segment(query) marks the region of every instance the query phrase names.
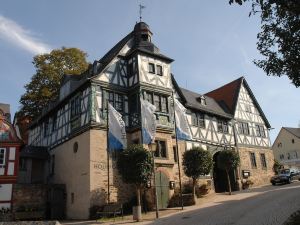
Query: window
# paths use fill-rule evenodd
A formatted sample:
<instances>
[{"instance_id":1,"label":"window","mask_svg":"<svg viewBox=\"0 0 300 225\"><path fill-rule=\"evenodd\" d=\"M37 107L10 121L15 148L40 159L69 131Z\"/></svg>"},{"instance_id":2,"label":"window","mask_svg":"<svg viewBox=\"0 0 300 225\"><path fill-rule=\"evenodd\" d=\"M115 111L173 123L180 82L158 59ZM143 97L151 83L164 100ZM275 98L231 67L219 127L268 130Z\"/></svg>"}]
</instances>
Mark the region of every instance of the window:
<instances>
[{"instance_id":1,"label":"window","mask_svg":"<svg viewBox=\"0 0 300 225\"><path fill-rule=\"evenodd\" d=\"M158 75L162 76L163 74L162 66L160 65L156 65L156 68L157 72L156 70L157 75Z\"/></svg>"},{"instance_id":2,"label":"window","mask_svg":"<svg viewBox=\"0 0 300 225\"><path fill-rule=\"evenodd\" d=\"M133 63L129 63L127 67L127 76L130 77L133 75Z\"/></svg>"},{"instance_id":3,"label":"window","mask_svg":"<svg viewBox=\"0 0 300 225\"><path fill-rule=\"evenodd\" d=\"M256 129L256 135L259 137L266 137L265 130L264 131L264 126L260 125L255 125Z\"/></svg>"},{"instance_id":4,"label":"window","mask_svg":"<svg viewBox=\"0 0 300 225\"><path fill-rule=\"evenodd\" d=\"M156 111L160 111L160 96L155 94L154 95L154 104L156 108Z\"/></svg>"},{"instance_id":5,"label":"window","mask_svg":"<svg viewBox=\"0 0 300 225\"><path fill-rule=\"evenodd\" d=\"M148 69L149 73L155 73L155 65L153 63L149 63L148 65Z\"/></svg>"},{"instance_id":6,"label":"window","mask_svg":"<svg viewBox=\"0 0 300 225\"><path fill-rule=\"evenodd\" d=\"M255 155L255 153L251 152L250 151L250 156L251 164L252 168L257 168L256 160Z\"/></svg>"},{"instance_id":7,"label":"window","mask_svg":"<svg viewBox=\"0 0 300 225\"><path fill-rule=\"evenodd\" d=\"M245 104L245 110L246 112L250 112L251 114L251 106L247 104Z\"/></svg>"},{"instance_id":8,"label":"window","mask_svg":"<svg viewBox=\"0 0 300 225\"><path fill-rule=\"evenodd\" d=\"M47 120L44 124L44 137L46 137L49 133L49 120Z\"/></svg>"},{"instance_id":9,"label":"window","mask_svg":"<svg viewBox=\"0 0 300 225\"><path fill-rule=\"evenodd\" d=\"M228 123L226 121L218 120L217 123L218 128L218 132L224 133L228 133Z\"/></svg>"},{"instance_id":10,"label":"window","mask_svg":"<svg viewBox=\"0 0 300 225\"><path fill-rule=\"evenodd\" d=\"M71 99L71 118L79 116L79 115L81 112L80 100L80 96L75 97L72 101Z\"/></svg>"},{"instance_id":11,"label":"window","mask_svg":"<svg viewBox=\"0 0 300 225\"><path fill-rule=\"evenodd\" d=\"M192 113L191 118L193 127L194 126L198 126L198 121L196 113Z\"/></svg>"},{"instance_id":12,"label":"window","mask_svg":"<svg viewBox=\"0 0 300 225\"><path fill-rule=\"evenodd\" d=\"M157 146L156 145L155 157L160 158L167 158L167 152L166 145L166 141L163 141L157 140L155 141Z\"/></svg>"},{"instance_id":13,"label":"window","mask_svg":"<svg viewBox=\"0 0 300 225\"><path fill-rule=\"evenodd\" d=\"M0 168L5 165L5 157L6 149L4 148L0 148Z\"/></svg>"},{"instance_id":14,"label":"window","mask_svg":"<svg viewBox=\"0 0 300 225\"><path fill-rule=\"evenodd\" d=\"M284 154L280 154L280 156L279 156L282 161L284 158Z\"/></svg>"},{"instance_id":15,"label":"window","mask_svg":"<svg viewBox=\"0 0 300 225\"><path fill-rule=\"evenodd\" d=\"M123 110L123 96L119 94L115 94L115 108L118 112L122 112Z\"/></svg>"},{"instance_id":16,"label":"window","mask_svg":"<svg viewBox=\"0 0 300 225\"><path fill-rule=\"evenodd\" d=\"M238 125L238 130L240 134L244 134L249 135L250 131L249 133L249 128L248 123L242 122L241 121Z\"/></svg>"},{"instance_id":17,"label":"window","mask_svg":"<svg viewBox=\"0 0 300 225\"><path fill-rule=\"evenodd\" d=\"M206 105L206 100L204 96L202 96L198 98L198 102L199 101L201 105Z\"/></svg>"},{"instance_id":18,"label":"window","mask_svg":"<svg viewBox=\"0 0 300 225\"><path fill-rule=\"evenodd\" d=\"M173 146L173 152L174 158L174 162L178 162L178 159L177 150L176 146Z\"/></svg>"},{"instance_id":19,"label":"window","mask_svg":"<svg viewBox=\"0 0 300 225\"><path fill-rule=\"evenodd\" d=\"M26 163L26 159L24 158L20 158L19 165L20 171L26 171L27 169Z\"/></svg>"},{"instance_id":20,"label":"window","mask_svg":"<svg viewBox=\"0 0 300 225\"><path fill-rule=\"evenodd\" d=\"M168 100L166 96L158 95L159 94L154 94L150 92L146 92L145 96L144 94L146 100L147 100L152 104L156 106L156 112L168 113Z\"/></svg>"},{"instance_id":21,"label":"window","mask_svg":"<svg viewBox=\"0 0 300 225\"><path fill-rule=\"evenodd\" d=\"M261 153L260 156L262 168L267 168L267 165L265 155L264 153Z\"/></svg>"},{"instance_id":22,"label":"window","mask_svg":"<svg viewBox=\"0 0 300 225\"><path fill-rule=\"evenodd\" d=\"M75 197L74 193L71 193L71 204L74 204Z\"/></svg>"},{"instance_id":23,"label":"window","mask_svg":"<svg viewBox=\"0 0 300 225\"><path fill-rule=\"evenodd\" d=\"M151 103L153 103L153 97L152 93L147 92L146 95L146 100L150 102Z\"/></svg>"},{"instance_id":24,"label":"window","mask_svg":"<svg viewBox=\"0 0 300 225\"><path fill-rule=\"evenodd\" d=\"M280 143L282 142L278 143L278 146L277 144L278 148L282 147L282 143Z\"/></svg>"},{"instance_id":25,"label":"window","mask_svg":"<svg viewBox=\"0 0 300 225\"><path fill-rule=\"evenodd\" d=\"M163 96L161 96L161 112L167 113L168 111L167 102L167 98Z\"/></svg>"},{"instance_id":26,"label":"window","mask_svg":"<svg viewBox=\"0 0 300 225\"><path fill-rule=\"evenodd\" d=\"M56 130L57 124L57 116L56 113L53 117L52 122L52 132Z\"/></svg>"},{"instance_id":27,"label":"window","mask_svg":"<svg viewBox=\"0 0 300 225\"><path fill-rule=\"evenodd\" d=\"M108 101L118 112L122 113L124 109L124 96L121 94L113 92L110 92L106 91L105 94L105 101L103 101L103 109L107 110L106 109L106 102L108 99Z\"/></svg>"},{"instance_id":28,"label":"window","mask_svg":"<svg viewBox=\"0 0 300 225\"><path fill-rule=\"evenodd\" d=\"M295 143L295 141L296 140L292 139L292 143Z\"/></svg>"},{"instance_id":29,"label":"window","mask_svg":"<svg viewBox=\"0 0 300 225\"><path fill-rule=\"evenodd\" d=\"M54 175L55 169L55 155L52 155L51 158L51 174Z\"/></svg>"},{"instance_id":30,"label":"window","mask_svg":"<svg viewBox=\"0 0 300 225\"><path fill-rule=\"evenodd\" d=\"M205 128L205 125L204 114L200 113L199 115L198 113L198 126L204 128Z\"/></svg>"},{"instance_id":31,"label":"window","mask_svg":"<svg viewBox=\"0 0 300 225\"><path fill-rule=\"evenodd\" d=\"M228 122L224 121L223 122L223 133L229 133L228 124Z\"/></svg>"},{"instance_id":32,"label":"window","mask_svg":"<svg viewBox=\"0 0 300 225\"><path fill-rule=\"evenodd\" d=\"M204 114L200 113L192 113L192 124L193 126L197 126L203 128L205 128L205 123Z\"/></svg>"}]
</instances>

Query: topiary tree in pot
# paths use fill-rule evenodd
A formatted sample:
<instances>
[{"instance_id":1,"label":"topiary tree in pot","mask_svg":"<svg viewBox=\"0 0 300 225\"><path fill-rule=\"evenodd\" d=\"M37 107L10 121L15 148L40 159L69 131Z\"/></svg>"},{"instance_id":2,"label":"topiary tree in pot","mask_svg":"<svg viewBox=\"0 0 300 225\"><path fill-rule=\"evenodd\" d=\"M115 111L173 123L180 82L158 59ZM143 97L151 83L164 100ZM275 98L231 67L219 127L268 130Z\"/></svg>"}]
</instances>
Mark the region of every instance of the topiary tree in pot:
<instances>
[{"instance_id":1,"label":"topiary tree in pot","mask_svg":"<svg viewBox=\"0 0 300 225\"><path fill-rule=\"evenodd\" d=\"M140 144L135 144L130 146L119 154L117 161L117 166L118 170L121 175L124 182L127 183L134 184L136 188L137 206L136 208L137 210L136 214L137 216L136 220L139 221L142 219L141 216L141 190L144 186L151 178L153 169L152 158L151 153Z\"/></svg>"},{"instance_id":2,"label":"topiary tree in pot","mask_svg":"<svg viewBox=\"0 0 300 225\"><path fill-rule=\"evenodd\" d=\"M230 171L236 169L238 166L240 162L240 160L239 156L237 152L232 150L225 150L220 152L217 158L217 164L219 168L225 170L228 184L229 194L230 196L231 194L231 184L229 174Z\"/></svg>"},{"instance_id":3,"label":"topiary tree in pot","mask_svg":"<svg viewBox=\"0 0 300 225\"><path fill-rule=\"evenodd\" d=\"M190 150L186 151L183 155L183 168L185 173L188 177L192 178L193 183L193 187L192 192L194 200L195 198L195 189L197 182L201 175L202 176L209 174L212 168L213 164L213 160L211 155L210 152L203 149L199 147L195 147Z\"/></svg>"}]
</instances>

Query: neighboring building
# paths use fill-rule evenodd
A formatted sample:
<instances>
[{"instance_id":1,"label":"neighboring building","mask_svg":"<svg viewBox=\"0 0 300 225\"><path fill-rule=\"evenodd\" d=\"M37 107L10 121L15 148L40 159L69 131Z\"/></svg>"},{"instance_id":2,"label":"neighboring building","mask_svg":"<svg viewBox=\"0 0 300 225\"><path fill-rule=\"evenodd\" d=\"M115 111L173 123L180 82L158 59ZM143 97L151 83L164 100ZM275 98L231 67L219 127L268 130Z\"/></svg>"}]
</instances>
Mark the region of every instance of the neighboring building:
<instances>
[{"instance_id":1,"label":"neighboring building","mask_svg":"<svg viewBox=\"0 0 300 225\"><path fill-rule=\"evenodd\" d=\"M46 147L44 147L28 146L28 145L21 149L21 151L19 157L19 172L18 176L17 183L22 184L44 184L48 183L49 167L49 161L50 157Z\"/></svg>"},{"instance_id":2,"label":"neighboring building","mask_svg":"<svg viewBox=\"0 0 300 225\"><path fill-rule=\"evenodd\" d=\"M15 130L11 122L10 111L10 107L8 104L4 104L0 103L0 208L7 208L11 209L12 205L12 195L13 185L17 180L18 170L19 156L19 152L22 142L17 135Z\"/></svg>"},{"instance_id":3,"label":"neighboring building","mask_svg":"<svg viewBox=\"0 0 300 225\"><path fill-rule=\"evenodd\" d=\"M273 144L272 148L274 155L275 159L287 168L296 168L300 169L300 128L296 128L282 127L278 135Z\"/></svg>"},{"instance_id":4,"label":"neighboring building","mask_svg":"<svg viewBox=\"0 0 300 225\"><path fill-rule=\"evenodd\" d=\"M177 160L182 161L182 153L194 146L200 146L212 152L215 161L218 152L228 148L238 150L241 157L241 165L237 173L231 174L231 179L238 184L243 172L250 173L255 185L267 183L272 174L273 156L270 149L269 130L270 126L246 81L243 77L205 95L201 95L179 87L171 73L171 67L172 59L160 53L159 49L152 43L152 33L146 23L142 22L136 24L133 30L110 50L103 58L94 62L84 74L76 76L65 76L63 80L58 101L48 107L38 119L31 124L29 134L29 146L46 147L50 154L50 167L49 182L57 183L66 185L67 198L67 218L84 219L88 217L90 206L105 204L108 198L107 188L108 184L106 137L106 104L107 100L122 114L127 127L127 133L128 143L140 143L141 138L140 127L140 97L146 99L156 106L157 127L155 140L157 144L157 150L155 154L158 200L160 208L165 208L174 191L169 189L168 185L169 181L175 181L178 188L178 173ZM179 157L176 153L174 127L173 95L181 101L188 110L188 119L193 137L192 141L179 141ZM125 202L134 194L132 188L122 182L117 172L114 158L110 158L110 179L111 201ZM214 179L216 192L226 191L226 178L216 165L211 175ZM188 178L183 175L183 181L187 182ZM238 189L238 185L233 188Z\"/></svg>"}]
</instances>

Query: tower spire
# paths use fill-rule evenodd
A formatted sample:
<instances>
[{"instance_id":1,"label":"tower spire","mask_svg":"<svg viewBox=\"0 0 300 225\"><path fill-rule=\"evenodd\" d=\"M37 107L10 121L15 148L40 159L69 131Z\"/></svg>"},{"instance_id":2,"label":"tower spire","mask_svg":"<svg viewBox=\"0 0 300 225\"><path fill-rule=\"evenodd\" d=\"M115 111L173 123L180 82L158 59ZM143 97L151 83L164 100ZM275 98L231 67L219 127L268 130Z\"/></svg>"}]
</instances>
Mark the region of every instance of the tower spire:
<instances>
[{"instance_id":1,"label":"tower spire","mask_svg":"<svg viewBox=\"0 0 300 225\"><path fill-rule=\"evenodd\" d=\"M140 23L142 20L142 9L146 8L146 7L140 4L139 5L139 13Z\"/></svg>"}]
</instances>

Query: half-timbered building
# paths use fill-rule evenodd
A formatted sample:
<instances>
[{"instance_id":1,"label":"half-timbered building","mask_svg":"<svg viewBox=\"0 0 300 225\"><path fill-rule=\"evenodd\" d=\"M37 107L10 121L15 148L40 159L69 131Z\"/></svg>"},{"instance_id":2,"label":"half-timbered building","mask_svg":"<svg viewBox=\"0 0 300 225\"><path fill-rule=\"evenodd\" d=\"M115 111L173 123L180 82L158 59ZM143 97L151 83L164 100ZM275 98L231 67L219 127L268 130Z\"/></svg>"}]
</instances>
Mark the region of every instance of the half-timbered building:
<instances>
[{"instance_id":1,"label":"half-timbered building","mask_svg":"<svg viewBox=\"0 0 300 225\"><path fill-rule=\"evenodd\" d=\"M0 103L0 208L2 208L11 210L12 204L12 200L13 186L17 180L18 170L19 156L19 152L22 142L17 135L16 131L11 123L10 112L10 107L8 104L4 104Z\"/></svg>"},{"instance_id":2,"label":"half-timbered building","mask_svg":"<svg viewBox=\"0 0 300 225\"><path fill-rule=\"evenodd\" d=\"M110 102L115 109L122 114L126 125L128 143L141 143L141 129L140 98L146 99L156 106L157 127L155 140L157 147L155 154L155 159L158 199L159 207L164 208L168 206L168 201L174 192L168 185L170 181L175 181L177 187L179 183L177 161L182 161L181 157L183 152L195 146L201 146L216 155L219 151L229 148L238 150L241 154L242 162L240 170L232 176L235 181L240 177L243 170L249 170L254 177L263 172L265 181L271 173L271 163L272 157L269 153L269 136L268 132L269 124L244 78L239 79L223 87L205 95L198 94L179 87L171 71L172 59L162 54L152 41L152 33L147 23L141 22L135 25L134 30L121 40L106 54L99 60L95 61L86 72L78 76L64 76L58 100L49 106L37 120L31 124L29 135L29 145L47 147L50 154L50 169L48 177L49 182L65 184L67 193L67 218L87 218L91 206L105 204L108 198L112 201L126 202L133 194L131 188L122 182L116 170L114 158L110 158L110 197L107 191L108 183L106 121L107 116L106 101ZM193 138L189 141L179 141L179 155L176 154L174 128L173 96L179 99L188 110L188 120ZM220 172L212 172L211 176L216 180L221 180L225 179ZM261 161L262 166L256 164L255 168L250 165L253 160ZM221 184L214 182L221 187L217 191L225 191ZM263 183L257 178L257 184ZM184 181L189 180L183 176Z\"/></svg>"}]
</instances>

